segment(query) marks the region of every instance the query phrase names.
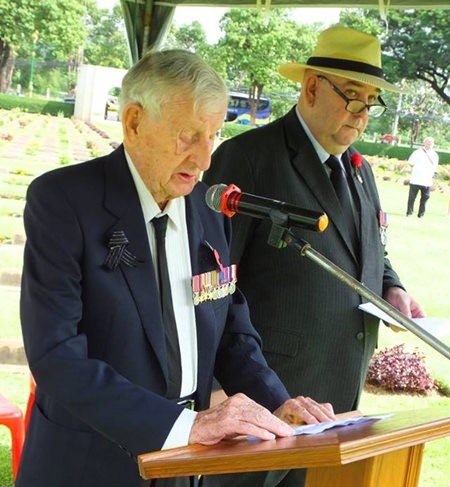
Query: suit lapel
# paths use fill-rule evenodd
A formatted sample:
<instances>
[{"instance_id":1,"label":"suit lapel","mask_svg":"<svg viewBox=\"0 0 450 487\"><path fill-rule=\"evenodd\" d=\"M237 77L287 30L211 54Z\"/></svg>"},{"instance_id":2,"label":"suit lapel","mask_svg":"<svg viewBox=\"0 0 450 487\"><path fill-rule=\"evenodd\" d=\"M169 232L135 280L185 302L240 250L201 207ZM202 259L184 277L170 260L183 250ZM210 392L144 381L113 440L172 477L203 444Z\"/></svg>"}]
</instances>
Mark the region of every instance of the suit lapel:
<instances>
[{"instance_id":1,"label":"suit lapel","mask_svg":"<svg viewBox=\"0 0 450 487\"><path fill-rule=\"evenodd\" d=\"M113 226L109 229L107 239L115 231L123 231L129 242L127 249L136 256L139 264L135 267L129 267L121 262L119 268L127 282L131 293L134 298L145 332L164 373L167 378L167 361L165 353L165 343L156 278L150 252L146 227L139 199L121 145L110 157L105 169L105 208L117 218Z\"/></svg>"},{"instance_id":2,"label":"suit lapel","mask_svg":"<svg viewBox=\"0 0 450 487\"><path fill-rule=\"evenodd\" d=\"M373 239L373 230L370 224L373 220L374 216L378 221L381 208L376 202L379 201L376 187L375 187L371 177L364 164L361 168L362 184L356 181L354 182L355 192L358 198L360 207L360 225L359 229L360 233L361 261L364 263L372 260L370 255L365 256L366 249L371 248L374 242L369 242L369 239ZM349 150L349 157L353 152Z\"/></svg>"},{"instance_id":3,"label":"suit lapel","mask_svg":"<svg viewBox=\"0 0 450 487\"><path fill-rule=\"evenodd\" d=\"M188 225L188 231L192 273L194 276L210 270L211 262L214 258L211 249L205 244L205 228L200 217L199 209L200 205L205 206L204 197L197 194L195 188L192 194L185 198L186 202L186 214ZM213 350L211 346L216 340L214 327L216 322L213 306L211 301L207 301L195 307L198 355L197 392L208 390L208 384L205 383L209 375L204 372L210 371L214 363Z\"/></svg>"},{"instance_id":4,"label":"suit lapel","mask_svg":"<svg viewBox=\"0 0 450 487\"><path fill-rule=\"evenodd\" d=\"M332 221L352 256L357 259L346 223L340 207L340 204L325 168L319 159L315 150L298 120L294 109L285 118L286 133L288 146L290 149L292 163L316 199L327 215L330 221Z\"/></svg>"},{"instance_id":5,"label":"suit lapel","mask_svg":"<svg viewBox=\"0 0 450 487\"><path fill-rule=\"evenodd\" d=\"M356 228L357 232L358 240L359 240L361 233L361 220L360 216L361 212L361 199L359 191L361 183L356 181L356 177L354 174L352 165L351 160L351 156L348 150L342 155L342 161L344 165L347 177L347 179L352 198L353 204L353 215Z\"/></svg>"}]
</instances>

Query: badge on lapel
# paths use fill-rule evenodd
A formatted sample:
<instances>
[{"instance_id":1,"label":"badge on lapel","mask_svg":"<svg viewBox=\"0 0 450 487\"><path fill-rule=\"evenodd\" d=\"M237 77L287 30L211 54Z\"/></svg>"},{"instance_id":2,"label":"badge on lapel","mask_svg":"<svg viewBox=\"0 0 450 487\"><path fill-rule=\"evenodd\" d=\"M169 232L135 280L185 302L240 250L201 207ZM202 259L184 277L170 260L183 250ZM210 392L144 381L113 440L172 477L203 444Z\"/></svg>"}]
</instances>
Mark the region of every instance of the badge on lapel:
<instances>
[{"instance_id":1,"label":"badge on lapel","mask_svg":"<svg viewBox=\"0 0 450 487\"><path fill-rule=\"evenodd\" d=\"M115 230L112 234L107 244L109 251L104 264L111 270L116 270L120 263L122 263L129 267L133 268L142 262L132 253L126 248L129 242L123 230Z\"/></svg>"}]
</instances>

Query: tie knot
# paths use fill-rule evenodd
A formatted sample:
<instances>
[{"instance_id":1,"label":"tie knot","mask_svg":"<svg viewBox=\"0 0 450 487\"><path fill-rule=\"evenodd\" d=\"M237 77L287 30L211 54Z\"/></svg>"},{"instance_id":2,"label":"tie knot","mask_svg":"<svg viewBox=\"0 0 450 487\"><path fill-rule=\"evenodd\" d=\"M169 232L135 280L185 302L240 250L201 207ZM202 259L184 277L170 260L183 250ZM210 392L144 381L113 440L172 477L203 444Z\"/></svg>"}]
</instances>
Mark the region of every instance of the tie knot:
<instances>
[{"instance_id":1,"label":"tie knot","mask_svg":"<svg viewBox=\"0 0 450 487\"><path fill-rule=\"evenodd\" d=\"M340 161L336 156L332 155L330 155L328 159L324 162L331 168L332 171L342 171L342 166Z\"/></svg>"},{"instance_id":2,"label":"tie knot","mask_svg":"<svg viewBox=\"0 0 450 487\"><path fill-rule=\"evenodd\" d=\"M168 220L168 215L164 215L162 216L153 218L151 221L154 227L155 231L155 235L157 240L164 240L165 236L166 236L166 232Z\"/></svg>"}]
</instances>

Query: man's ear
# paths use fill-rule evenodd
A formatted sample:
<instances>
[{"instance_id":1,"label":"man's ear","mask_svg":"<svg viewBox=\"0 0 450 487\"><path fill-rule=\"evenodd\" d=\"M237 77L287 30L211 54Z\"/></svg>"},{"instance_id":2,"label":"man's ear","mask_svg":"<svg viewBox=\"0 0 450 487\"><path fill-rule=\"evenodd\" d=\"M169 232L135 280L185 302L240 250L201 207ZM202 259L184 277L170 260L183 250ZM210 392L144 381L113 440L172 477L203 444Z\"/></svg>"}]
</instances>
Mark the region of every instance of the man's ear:
<instances>
[{"instance_id":1,"label":"man's ear","mask_svg":"<svg viewBox=\"0 0 450 487\"><path fill-rule=\"evenodd\" d=\"M124 139L131 142L135 139L138 134L138 129L144 114L144 111L141 105L134 103L130 103L125 106L122 112L122 116L121 116Z\"/></svg>"},{"instance_id":2,"label":"man's ear","mask_svg":"<svg viewBox=\"0 0 450 487\"><path fill-rule=\"evenodd\" d=\"M313 74L306 72L303 82L302 91L304 92L306 104L310 107L314 106L315 101L319 82L319 78Z\"/></svg>"}]
</instances>

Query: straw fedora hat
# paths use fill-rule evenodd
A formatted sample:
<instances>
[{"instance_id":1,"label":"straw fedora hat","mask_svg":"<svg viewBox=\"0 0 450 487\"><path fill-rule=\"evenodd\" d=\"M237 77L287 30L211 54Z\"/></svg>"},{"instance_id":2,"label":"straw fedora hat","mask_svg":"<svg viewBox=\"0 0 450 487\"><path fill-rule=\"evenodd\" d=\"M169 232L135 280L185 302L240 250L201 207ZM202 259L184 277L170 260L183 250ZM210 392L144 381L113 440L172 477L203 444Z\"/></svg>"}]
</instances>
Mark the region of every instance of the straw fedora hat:
<instances>
[{"instance_id":1,"label":"straw fedora hat","mask_svg":"<svg viewBox=\"0 0 450 487\"><path fill-rule=\"evenodd\" d=\"M339 76L390 91L400 92L401 90L384 79L381 63L381 53L380 42L376 37L362 33L353 29L341 26L335 26L322 31L318 38L315 50L305 64L289 63L279 66L279 73L290 80L302 83L305 70L310 69L333 75Z\"/></svg>"}]
</instances>

